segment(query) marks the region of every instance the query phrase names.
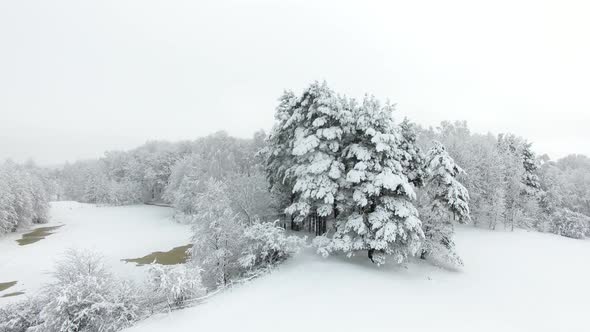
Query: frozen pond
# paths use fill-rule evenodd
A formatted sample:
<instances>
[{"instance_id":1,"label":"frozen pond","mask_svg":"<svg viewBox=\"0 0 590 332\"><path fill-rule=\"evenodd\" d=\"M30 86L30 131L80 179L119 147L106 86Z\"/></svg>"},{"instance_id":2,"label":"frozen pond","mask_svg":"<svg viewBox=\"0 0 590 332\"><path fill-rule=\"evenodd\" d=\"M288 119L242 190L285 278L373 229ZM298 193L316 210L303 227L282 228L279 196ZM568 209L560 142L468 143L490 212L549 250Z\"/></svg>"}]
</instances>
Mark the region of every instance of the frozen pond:
<instances>
[{"instance_id":1,"label":"frozen pond","mask_svg":"<svg viewBox=\"0 0 590 332\"><path fill-rule=\"evenodd\" d=\"M51 216L49 224L40 225L32 229L4 236L0 240L0 306L10 301L21 298L21 294L33 294L45 283L50 282L53 263L69 248L89 249L100 253L115 275L125 278L141 281L146 277L146 265L154 260L172 263L181 262L190 238L190 226L175 223L171 217L173 212L171 208L144 205L117 207L98 207L94 205L71 202L52 202L51 207ZM123 259L131 259L131 263L126 263Z\"/></svg>"},{"instance_id":2,"label":"frozen pond","mask_svg":"<svg viewBox=\"0 0 590 332\"><path fill-rule=\"evenodd\" d=\"M187 252L193 246L190 244L188 245L180 246L164 252L160 251L156 251L142 257L136 258L123 259L123 261L130 263L136 263L138 267L148 264L155 263L163 265L170 265L181 264L186 262L189 256Z\"/></svg>"},{"instance_id":3,"label":"frozen pond","mask_svg":"<svg viewBox=\"0 0 590 332\"><path fill-rule=\"evenodd\" d=\"M39 241L54 233L58 229L64 225L57 225L59 226L40 227L36 228L29 232L22 235L21 239L17 239L17 243L22 246L31 244Z\"/></svg>"}]
</instances>

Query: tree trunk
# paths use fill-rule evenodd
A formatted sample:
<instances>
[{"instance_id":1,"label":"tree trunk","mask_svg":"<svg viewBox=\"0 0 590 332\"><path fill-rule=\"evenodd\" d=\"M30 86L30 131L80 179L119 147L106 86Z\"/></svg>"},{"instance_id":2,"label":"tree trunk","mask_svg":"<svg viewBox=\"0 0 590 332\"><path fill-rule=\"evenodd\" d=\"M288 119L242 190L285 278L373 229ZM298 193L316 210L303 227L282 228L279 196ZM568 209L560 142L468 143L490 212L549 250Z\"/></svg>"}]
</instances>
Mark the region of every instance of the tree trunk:
<instances>
[{"instance_id":1,"label":"tree trunk","mask_svg":"<svg viewBox=\"0 0 590 332\"><path fill-rule=\"evenodd\" d=\"M373 260L373 256L375 249L369 249L368 252L368 258L372 261L370 262L375 263L374 258Z\"/></svg>"}]
</instances>

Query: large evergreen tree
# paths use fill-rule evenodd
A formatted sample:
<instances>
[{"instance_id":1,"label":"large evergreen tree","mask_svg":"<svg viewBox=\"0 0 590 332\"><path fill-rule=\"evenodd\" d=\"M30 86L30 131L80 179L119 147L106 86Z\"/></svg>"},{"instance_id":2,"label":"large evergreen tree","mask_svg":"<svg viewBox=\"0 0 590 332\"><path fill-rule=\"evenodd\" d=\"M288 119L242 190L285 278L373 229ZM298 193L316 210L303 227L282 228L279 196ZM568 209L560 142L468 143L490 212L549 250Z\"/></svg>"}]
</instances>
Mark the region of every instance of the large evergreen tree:
<instances>
[{"instance_id":1,"label":"large evergreen tree","mask_svg":"<svg viewBox=\"0 0 590 332\"><path fill-rule=\"evenodd\" d=\"M392 255L395 261L400 262L416 252L422 237L421 223L417 216L417 211L412 202L415 197L413 187L405 170L419 168L410 164L416 160L408 157L408 147L403 144L409 142L403 138L401 129L394 124L392 114L393 107L389 105L382 105L373 97L365 97L363 104L354 108L353 130L348 144L343 151L343 159L346 175L344 186L342 191L346 200L346 212L339 216L335 233L328 250L342 251L350 255L359 250L367 250L369 259L375 263L382 264L387 255Z\"/></svg>"},{"instance_id":2,"label":"large evergreen tree","mask_svg":"<svg viewBox=\"0 0 590 332\"><path fill-rule=\"evenodd\" d=\"M286 211L295 216L296 220L301 220L312 213L316 213L320 216L327 216L333 213L343 169L343 165L340 161L349 114L344 104L326 84L316 82L304 91L301 97L294 99L289 92L284 95L277 110L277 123L270 135L268 152L267 173L273 187L284 187L291 190L290 204Z\"/></svg>"},{"instance_id":3,"label":"large evergreen tree","mask_svg":"<svg viewBox=\"0 0 590 332\"><path fill-rule=\"evenodd\" d=\"M337 215L333 237L322 244L323 253L338 251L351 255L358 251L368 250L369 258L376 263L382 263L386 255L394 255L396 260L400 261L413 254L418 247L422 232L416 209L411 202L415 196L411 182L418 184L421 180L420 168L416 164L419 159L419 151L415 146L415 136L408 122L403 129L393 122L390 105L383 106L373 97L366 97L361 105L346 97L338 96L324 84L315 82L298 97L286 92L281 99L276 114L276 123L268 138L266 171L272 188L283 192L290 199L286 211L300 220L314 212L321 216Z\"/></svg>"}]
</instances>

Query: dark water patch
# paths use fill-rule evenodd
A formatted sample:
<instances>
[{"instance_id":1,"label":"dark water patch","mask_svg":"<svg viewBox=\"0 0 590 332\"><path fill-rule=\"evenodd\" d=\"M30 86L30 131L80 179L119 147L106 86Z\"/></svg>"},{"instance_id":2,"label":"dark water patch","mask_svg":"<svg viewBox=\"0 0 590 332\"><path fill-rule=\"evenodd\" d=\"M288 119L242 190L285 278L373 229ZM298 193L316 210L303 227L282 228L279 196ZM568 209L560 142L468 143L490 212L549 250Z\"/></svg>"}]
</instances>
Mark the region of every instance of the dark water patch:
<instances>
[{"instance_id":1,"label":"dark water patch","mask_svg":"<svg viewBox=\"0 0 590 332\"><path fill-rule=\"evenodd\" d=\"M145 256L138 258L126 259L122 259L122 261L135 263L139 266L141 266L155 262L155 263L163 265L170 265L181 264L186 262L189 256L187 252L191 247L192 249L192 244L176 247L168 251L164 252L157 251L149 254Z\"/></svg>"},{"instance_id":2,"label":"dark water patch","mask_svg":"<svg viewBox=\"0 0 590 332\"><path fill-rule=\"evenodd\" d=\"M25 292L17 291L19 292L14 292L5 294L1 296L1 298L5 298L17 296L25 294L23 293Z\"/></svg>"},{"instance_id":3,"label":"dark water patch","mask_svg":"<svg viewBox=\"0 0 590 332\"><path fill-rule=\"evenodd\" d=\"M0 292L5 290L17 284L17 281L10 281L12 282L8 282L0 283Z\"/></svg>"},{"instance_id":4,"label":"dark water patch","mask_svg":"<svg viewBox=\"0 0 590 332\"><path fill-rule=\"evenodd\" d=\"M57 225L59 226L41 227L37 228L28 233L23 234L21 239L16 240L20 246L28 245L37 242L54 233L54 231L63 226L64 225Z\"/></svg>"}]
</instances>

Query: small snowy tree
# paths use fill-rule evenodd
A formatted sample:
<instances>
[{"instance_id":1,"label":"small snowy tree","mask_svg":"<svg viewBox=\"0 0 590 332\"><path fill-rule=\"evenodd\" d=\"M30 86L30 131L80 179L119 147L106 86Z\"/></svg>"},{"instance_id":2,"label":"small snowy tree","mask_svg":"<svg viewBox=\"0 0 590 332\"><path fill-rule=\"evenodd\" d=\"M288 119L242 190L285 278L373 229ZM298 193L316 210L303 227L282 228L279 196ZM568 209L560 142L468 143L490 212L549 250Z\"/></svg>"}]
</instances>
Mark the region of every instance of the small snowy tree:
<instances>
[{"instance_id":1,"label":"small snowy tree","mask_svg":"<svg viewBox=\"0 0 590 332\"><path fill-rule=\"evenodd\" d=\"M242 271L238 262L243 246L243 240L244 227L237 214L232 210L226 185L222 182L211 179L206 183L204 192L196 197L196 213L193 217L193 238L192 259L195 264L203 269L203 277L205 285L212 287L225 285Z\"/></svg>"},{"instance_id":2,"label":"small snowy tree","mask_svg":"<svg viewBox=\"0 0 590 332\"><path fill-rule=\"evenodd\" d=\"M521 148L522 160L524 172L522 181L525 186L523 192L524 195L533 196L537 195L540 191L541 188L540 181L538 174L539 170L539 165L535 154L532 150L532 144L528 142L524 141Z\"/></svg>"},{"instance_id":3,"label":"small snowy tree","mask_svg":"<svg viewBox=\"0 0 590 332\"><path fill-rule=\"evenodd\" d=\"M527 204L530 199L534 201L539 194L541 188L538 175L538 165L534 153L531 148L531 144L521 138L511 134L499 135L498 140L498 146L503 158L505 174L505 205L506 209L505 216L505 226L509 227L513 230L519 222L519 216L527 212Z\"/></svg>"},{"instance_id":4,"label":"small snowy tree","mask_svg":"<svg viewBox=\"0 0 590 332\"><path fill-rule=\"evenodd\" d=\"M234 210L239 213L241 217L248 224L254 224L258 218L273 214L274 210L272 208L273 202L273 198L268 189L268 183L264 175L257 173L253 173L249 176L236 174L231 176L228 180L228 186L231 205Z\"/></svg>"},{"instance_id":5,"label":"small snowy tree","mask_svg":"<svg viewBox=\"0 0 590 332\"><path fill-rule=\"evenodd\" d=\"M201 282L201 269L196 266L179 265L169 266L165 266L158 264L150 264L149 271L150 297L153 297L155 301L165 300L169 307L182 307L189 300L205 295L206 291Z\"/></svg>"},{"instance_id":6,"label":"small snowy tree","mask_svg":"<svg viewBox=\"0 0 590 332\"><path fill-rule=\"evenodd\" d=\"M53 275L57 281L47 286L43 295L46 301L40 314L42 323L32 329L33 332L50 331L67 331L90 332L98 331L111 332L117 331L129 326L136 320L141 310L137 305L136 292L129 283L116 281L106 269L100 257L92 252L69 250L61 261L57 262Z\"/></svg>"},{"instance_id":7,"label":"small snowy tree","mask_svg":"<svg viewBox=\"0 0 590 332\"><path fill-rule=\"evenodd\" d=\"M428 152L426 158L426 167L430 175L426 188L430 202L429 206L422 216L425 239L422 245L421 258L433 255L440 257L456 265L463 265L460 259L454 251L453 234L453 221L456 220L461 223L465 223L470 220L469 199L468 191L456 178L464 172L448 154L444 146L436 140L433 146Z\"/></svg>"},{"instance_id":8,"label":"small snowy tree","mask_svg":"<svg viewBox=\"0 0 590 332\"><path fill-rule=\"evenodd\" d=\"M48 222L48 214L49 208L48 195L43 182L37 175L32 178L31 185L30 194L32 198L32 208L33 214L32 219L33 223L39 224Z\"/></svg>"},{"instance_id":9,"label":"small snowy tree","mask_svg":"<svg viewBox=\"0 0 590 332\"><path fill-rule=\"evenodd\" d=\"M296 236L287 236L284 229L277 226L275 222L267 222L263 223L255 223L245 229L244 235L245 239L245 247L240 258L240 263L244 268L251 269L257 267L268 266L273 265L287 258L291 255L297 253L305 244L305 238L301 238Z\"/></svg>"}]
</instances>

